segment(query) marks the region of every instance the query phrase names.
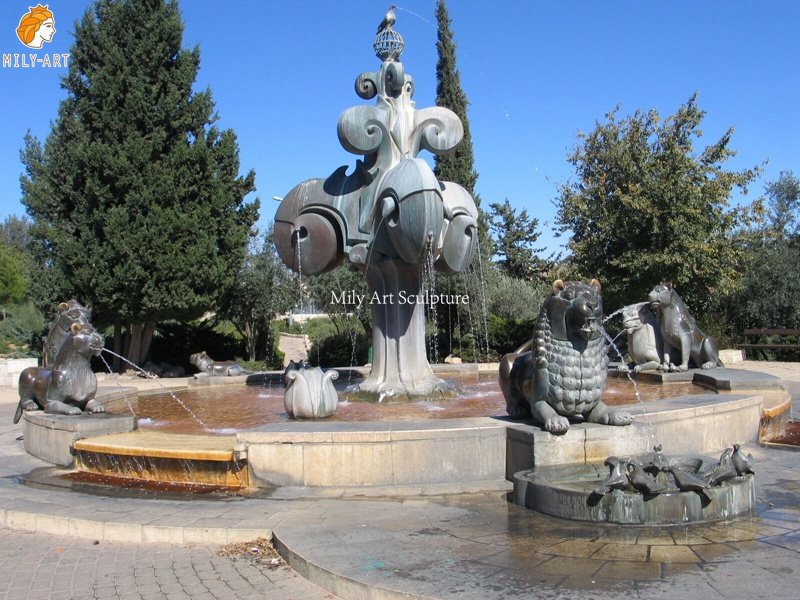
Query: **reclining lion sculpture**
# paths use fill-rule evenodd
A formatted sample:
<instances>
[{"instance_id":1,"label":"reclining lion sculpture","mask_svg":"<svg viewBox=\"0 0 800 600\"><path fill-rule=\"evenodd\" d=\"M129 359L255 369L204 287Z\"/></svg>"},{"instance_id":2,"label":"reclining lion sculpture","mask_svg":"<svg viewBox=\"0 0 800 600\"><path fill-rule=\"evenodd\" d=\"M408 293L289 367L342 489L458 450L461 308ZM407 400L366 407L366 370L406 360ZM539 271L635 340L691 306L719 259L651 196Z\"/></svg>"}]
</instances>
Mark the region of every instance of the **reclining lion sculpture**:
<instances>
[{"instance_id":1,"label":"reclining lion sculpture","mask_svg":"<svg viewBox=\"0 0 800 600\"><path fill-rule=\"evenodd\" d=\"M570 425L569 417L583 416L589 422L614 425L629 425L634 418L628 413L609 409L600 399L606 384L608 363L607 345L600 326L603 314L600 283L596 279L587 284L581 282L556 280L553 289L541 308L535 328L530 352L506 354L500 362L500 385L506 399L509 416L523 418L530 416L548 431L554 433L565 433Z\"/></svg>"},{"instance_id":2,"label":"reclining lion sculpture","mask_svg":"<svg viewBox=\"0 0 800 600\"><path fill-rule=\"evenodd\" d=\"M190 355L189 362L202 373L206 373L210 376L234 376L241 375L245 373L244 369L234 361L216 361L209 356L205 351Z\"/></svg>"}]
</instances>

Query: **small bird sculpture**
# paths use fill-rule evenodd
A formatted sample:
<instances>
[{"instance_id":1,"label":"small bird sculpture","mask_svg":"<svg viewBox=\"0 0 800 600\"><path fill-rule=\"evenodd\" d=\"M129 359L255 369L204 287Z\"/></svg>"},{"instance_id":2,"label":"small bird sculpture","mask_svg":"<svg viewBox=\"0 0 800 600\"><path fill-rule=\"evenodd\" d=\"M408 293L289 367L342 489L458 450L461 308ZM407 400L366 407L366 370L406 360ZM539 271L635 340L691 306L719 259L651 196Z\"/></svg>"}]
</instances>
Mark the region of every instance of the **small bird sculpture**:
<instances>
[{"instance_id":1,"label":"small bird sculpture","mask_svg":"<svg viewBox=\"0 0 800 600\"><path fill-rule=\"evenodd\" d=\"M627 475L623 469L625 463L619 458L615 456L610 456L605 460L604 465L608 467L610 471L608 476L603 483L591 493L599 496L605 494L614 489L622 489L628 486L629 481Z\"/></svg>"},{"instance_id":2,"label":"small bird sculpture","mask_svg":"<svg viewBox=\"0 0 800 600\"><path fill-rule=\"evenodd\" d=\"M754 461L752 454L745 455L739 444L733 444L733 452L731 458L733 465L738 475L743 475L746 473L752 473L752 468Z\"/></svg>"},{"instance_id":3,"label":"small bird sculpture","mask_svg":"<svg viewBox=\"0 0 800 600\"><path fill-rule=\"evenodd\" d=\"M386 14L378 27L377 34L386 29L391 29L396 21L396 15L395 11L397 7L396 5L391 5L388 10Z\"/></svg>"},{"instance_id":4,"label":"small bird sculpture","mask_svg":"<svg viewBox=\"0 0 800 600\"><path fill-rule=\"evenodd\" d=\"M632 486L639 491L645 494L658 494L666 490L665 485L659 484L657 480L646 472L643 467L635 462L632 461L627 463L626 470L628 478Z\"/></svg>"},{"instance_id":5,"label":"small bird sculpture","mask_svg":"<svg viewBox=\"0 0 800 600\"><path fill-rule=\"evenodd\" d=\"M660 472L664 471L668 465L668 461L663 453L663 449L661 443L653 447L654 451L643 460L644 469L648 472L655 475Z\"/></svg>"},{"instance_id":6,"label":"small bird sculpture","mask_svg":"<svg viewBox=\"0 0 800 600\"><path fill-rule=\"evenodd\" d=\"M682 491L688 491L703 492L708 489L709 484L705 479L689 472L673 466L666 468L673 476L678 489Z\"/></svg>"},{"instance_id":7,"label":"small bird sculpture","mask_svg":"<svg viewBox=\"0 0 800 600\"><path fill-rule=\"evenodd\" d=\"M710 472L706 474L706 478L711 486L715 486L724 482L737 476L737 472L732 460L733 448L727 448L722 454L720 458L719 464L714 467Z\"/></svg>"}]
</instances>

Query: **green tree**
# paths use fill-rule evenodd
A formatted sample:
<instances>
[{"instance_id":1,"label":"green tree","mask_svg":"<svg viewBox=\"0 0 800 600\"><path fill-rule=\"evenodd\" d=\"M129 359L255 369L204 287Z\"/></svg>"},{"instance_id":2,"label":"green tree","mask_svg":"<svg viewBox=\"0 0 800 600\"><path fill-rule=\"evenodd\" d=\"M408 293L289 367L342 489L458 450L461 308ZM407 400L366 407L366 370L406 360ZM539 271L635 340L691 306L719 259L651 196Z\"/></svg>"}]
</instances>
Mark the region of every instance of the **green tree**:
<instances>
[{"instance_id":1,"label":"green tree","mask_svg":"<svg viewBox=\"0 0 800 600\"><path fill-rule=\"evenodd\" d=\"M518 279L531 280L539 274L544 266L543 261L536 254L544 249L534 247L540 235L538 229L539 219L529 217L526 209L517 212L507 199L502 204L493 202L490 206L492 211L490 227L494 237L494 253L499 256L499 265L502 271L511 277Z\"/></svg>"},{"instance_id":2,"label":"green tree","mask_svg":"<svg viewBox=\"0 0 800 600\"><path fill-rule=\"evenodd\" d=\"M589 135L581 135L580 142L568 160L576 169L576 180L562 185L557 199L560 233L571 233L569 244L573 266L585 277L597 277L603 284L607 310L644 299L649 288L662 281L671 281L693 311L701 315L708 309L710 300L716 294L725 294L735 287L743 251L731 234L745 222L746 210L730 210L727 204L733 188L746 189L759 173L759 167L733 172L724 168L724 162L735 154L729 147L733 129L729 129L719 140L696 153L692 144L702 134L699 128L705 113L698 107L696 93L673 115L662 121L656 111L636 111L634 115L619 119L615 108Z\"/></svg>"},{"instance_id":3,"label":"green tree","mask_svg":"<svg viewBox=\"0 0 800 600\"><path fill-rule=\"evenodd\" d=\"M30 222L25 217L21 218L14 215L9 215L0 225L0 243L3 243L21 253L25 253L29 251L30 233Z\"/></svg>"},{"instance_id":4,"label":"green tree","mask_svg":"<svg viewBox=\"0 0 800 600\"><path fill-rule=\"evenodd\" d=\"M478 175L474 168L474 162L472 141L467 113L468 102L467 97L461 85L460 76L456 62L456 47L451 28L451 20L444 0L437 0L436 8L437 30L437 48L438 58L436 70L437 85L436 104L451 109L460 119L464 129L464 137L454 151L448 154L435 156L435 173L438 179L458 183L475 197L474 188ZM479 205L479 198L475 200Z\"/></svg>"},{"instance_id":5,"label":"green tree","mask_svg":"<svg viewBox=\"0 0 800 600\"><path fill-rule=\"evenodd\" d=\"M26 279L23 268L24 263L22 255L14 249L4 243L0 243L0 310L2 313L2 319L6 320L6 310L8 305L20 302L26 297L27 287Z\"/></svg>"},{"instance_id":6,"label":"green tree","mask_svg":"<svg viewBox=\"0 0 800 600\"><path fill-rule=\"evenodd\" d=\"M800 180L790 171L782 171L776 181L768 183L765 189L768 200L768 215L770 222L770 229L777 235L783 237L798 236L798 210L800 210Z\"/></svg>"},{"instance_id":7,"label":"green tree","mask_svg":"<svg viewBox=\"0 0 800 600\"><path fill-rule=\"evenodd\" d=\"M272 237L271 224L260 244L253 247L244 261L234 284L231 288L219 316L230 321L244 340L249 361L264 359L267 350L270 346L271 322L274 317L287 311L294 302L292 291L296 289L293 277L283 265L277 254Z\"/></svg>"},{"instance_id":8,"label":"green tree","mask_svg":"<svg viewBox=\"0 0 800 600\"><path fill-rule=\"evenodd\" d=\"M76 25L69 70L62 84L67 93L44 147L28 135L21 156L27 172L22 178L23 201L33 221L31 232L39 260L47 275L39 288L50 303L70 295L93 307L96 322L115 324L114 349L138 364L145 359L157 322L168 319L189 320L217 307L223 293L232 285L244 257L251 228L257 218L258 202L246 203L243 197L254 189L254 172L241 176L235 133L215 127L216 114L210 90L192 92L199 65L199 48L181 48L183 27L176 0L97 0Z\"/></svg>"}]
</instances>

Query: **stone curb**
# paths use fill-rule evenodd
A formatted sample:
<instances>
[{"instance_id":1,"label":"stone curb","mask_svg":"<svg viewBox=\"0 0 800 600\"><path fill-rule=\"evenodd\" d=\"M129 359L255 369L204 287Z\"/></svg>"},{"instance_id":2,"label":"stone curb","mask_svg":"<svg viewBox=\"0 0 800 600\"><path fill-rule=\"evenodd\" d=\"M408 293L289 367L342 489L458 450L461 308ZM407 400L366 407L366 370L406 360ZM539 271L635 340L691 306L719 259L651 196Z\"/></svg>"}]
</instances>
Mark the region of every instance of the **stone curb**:
<instances>
[{"instance_id":1,"label":"stone curb","mask_svg":"<svg viewBox=\"0 0 800 600\"><path fill-rule=\"evenodd\" d=\"M375 600L437 600L433 597L400 591L360 581L347 576L338 574L311 561L287 546L276 534L272 539L273 545L280 555L290 567L308 581L332 593L341 598L353 598Z\"/></svg>"},{"instance_id":2,"label":"stone curb","mask_svg":"<svg viewBox=\"0 0 800 600\"><path fill-rule=\"evenodd\" d=\"M42 514L6 509L0 509L0 523L4 528L12 530L45 533L53 535L77 537L114 542L141 543L156 543L208 545L221 545L249 541L260 537L273 538L271 529L253 528L207 528L147 525L138 523L123 523L96 521L88 519Z\"/></svg>"}]
</instances>

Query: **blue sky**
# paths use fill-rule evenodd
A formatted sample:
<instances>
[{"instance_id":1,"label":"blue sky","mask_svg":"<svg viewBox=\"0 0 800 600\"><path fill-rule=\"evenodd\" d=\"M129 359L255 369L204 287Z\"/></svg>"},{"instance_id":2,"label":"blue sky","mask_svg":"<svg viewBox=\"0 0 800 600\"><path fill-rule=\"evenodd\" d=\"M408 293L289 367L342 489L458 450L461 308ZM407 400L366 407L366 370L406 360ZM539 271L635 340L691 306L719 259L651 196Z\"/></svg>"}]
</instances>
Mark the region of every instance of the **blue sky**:
<instances>
[{"instance_id":1,"label":"blue sky","mask_svg":"<svg viewBox=\"0 0 800 600\"><path fill-rule=\"evenodd\" d=\"M479 177L476 188L485 205L508 198L512 205L540 219L545 244L554 249L564 241L551 237L558 183L569 180L573 171L564 158L577 143L577 131L588 131L619 103L622 115L653 107L666 117L698 90L700 107L707 111L702 146L717 140L730 125L736 127L731 146L738 154L727 166L744 169L768 161L746 200L757 197L782 170L800 171L800 83L797 42L800 37L800 3L795 0L744 1L559 1L449 0L462 83L470 102L469 116ZM353 92L353 82L361 72L378 68L371 46L376 28L390 2L382 0L184 0L180 3L185 24L184 46L200 44L202 61L196 87L211 87L222 125L237 131L243 170L255 168L262 224L273 217L278 204L272 200L306 178L328 176L341 164L353 165L356 158L338 146L336 120L344 109L364 102ZM0 68L0 217L22 213L18 178L22 170L18 155L26 129L44 140L64 94L58 83L64 69ZM400 0L396 27L407 43L402 60L415 81L417 107L431 106L435 96L435 0ZM69 53L74 23L91 3L87 0L50 0L58 33L38 53ZM0 53L32 52L17 41L14 31L30 0L4 0L0 5Z\"/></svg>"}]
</instances>

